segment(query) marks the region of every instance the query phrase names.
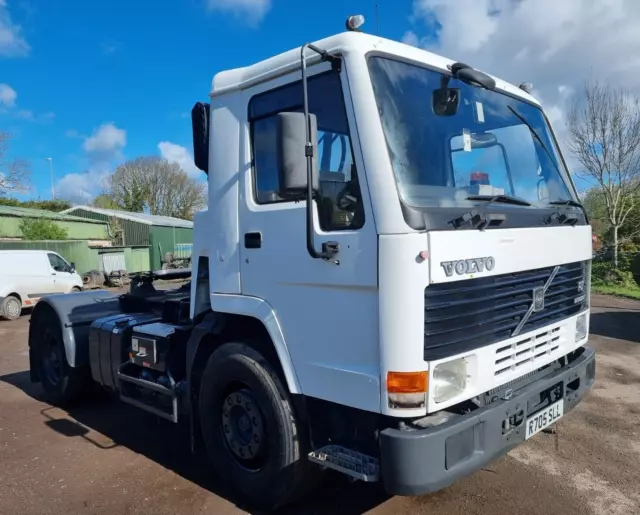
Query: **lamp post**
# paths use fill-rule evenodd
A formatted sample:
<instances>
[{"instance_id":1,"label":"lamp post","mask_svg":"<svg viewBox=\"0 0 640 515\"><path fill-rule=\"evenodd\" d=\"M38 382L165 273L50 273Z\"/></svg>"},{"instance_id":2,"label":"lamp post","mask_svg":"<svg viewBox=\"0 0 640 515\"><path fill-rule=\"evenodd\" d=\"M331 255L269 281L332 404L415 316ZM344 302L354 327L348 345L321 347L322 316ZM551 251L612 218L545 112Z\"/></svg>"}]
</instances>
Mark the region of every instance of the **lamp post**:
<instances>
[{"instance_id":1,"label":"lamp post","mask_svg":"<svg viewBox=\"0 0 640 515\"><path fill-rule=\"evenodd\" d=\"M55 200L54 176L53 166L51 157L48 157L45 159L49 161L50 174L51 180L51 184L52 200Z\"/></svg>"}]
</instances>

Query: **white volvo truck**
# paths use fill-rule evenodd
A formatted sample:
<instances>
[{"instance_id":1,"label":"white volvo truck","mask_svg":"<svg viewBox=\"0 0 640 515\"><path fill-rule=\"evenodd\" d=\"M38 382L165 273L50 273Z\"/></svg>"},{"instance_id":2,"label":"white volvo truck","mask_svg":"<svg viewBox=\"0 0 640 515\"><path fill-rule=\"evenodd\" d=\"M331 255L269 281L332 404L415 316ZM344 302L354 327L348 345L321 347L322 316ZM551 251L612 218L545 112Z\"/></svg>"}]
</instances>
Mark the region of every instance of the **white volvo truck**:
<instances>
[{"instance_id":1,"label":"white volvo truck","mask_svg":"<svg viewBox=\"0 0 640 515\"><path fill-rule=\"evenodd\" d=\"M31 374L55 403L71 403L93 382L111 390L124 401L168 420L190 424L193 450L207 449L215 473L250 503L269 508L299 499L321 470L334 469L364 481L380 481L390 494L409 495L433 492L482 467L558 420L579 402L595 379L595 352L587 346L592 232L544 111L528 92L476 69L414 47L351 30L248 66L215 74L208 103L196 103L192 111L195 162L208 175L209 207L196 215L191 283L174 291L156 290L154 279L182 276L185 270L139 274L128 293L90 292L45 297L35 306L29 335Z\"/></svg>"}]
</instances>

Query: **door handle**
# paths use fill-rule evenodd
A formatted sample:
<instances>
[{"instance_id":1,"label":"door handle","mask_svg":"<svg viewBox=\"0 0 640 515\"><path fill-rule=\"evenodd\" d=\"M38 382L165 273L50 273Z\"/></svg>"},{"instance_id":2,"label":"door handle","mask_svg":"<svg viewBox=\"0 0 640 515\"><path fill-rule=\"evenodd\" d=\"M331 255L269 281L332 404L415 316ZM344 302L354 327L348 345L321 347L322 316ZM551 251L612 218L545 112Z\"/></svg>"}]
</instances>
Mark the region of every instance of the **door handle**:
<instances>
[{"instance_id":1,"label":"door handle","mask_svg":"<svg viewBox=\"0 0 640 515\"><path fill-rule=\"evenodd\" d=\"M55 273L50 274L53 276L54 276L58 275Z\"/></svg>"},{"instance_id":2,"label":"door handle","mask_svg":"<svg viewBox=\"0 0 640 515\"><path fill-rule=\"evenodd\" d=\"M250 249L256 249L261 248L262 240L262 236L260 232L251 232L249 233L245 233L244 238L244 242L245 248Z\"/></svg>"}]
</instances>

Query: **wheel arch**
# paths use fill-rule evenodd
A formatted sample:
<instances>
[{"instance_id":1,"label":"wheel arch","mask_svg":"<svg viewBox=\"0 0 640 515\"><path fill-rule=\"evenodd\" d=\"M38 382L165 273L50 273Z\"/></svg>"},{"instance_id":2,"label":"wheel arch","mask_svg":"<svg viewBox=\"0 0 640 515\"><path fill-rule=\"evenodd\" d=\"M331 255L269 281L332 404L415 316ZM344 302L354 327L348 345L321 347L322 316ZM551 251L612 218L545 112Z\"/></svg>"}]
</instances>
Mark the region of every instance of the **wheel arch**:
<instances>
[{"instance_id":1,"label":"wheel arch","mask_svg":"<svg viewBox=\"0 0 640 515\"><path fill-rule=\"evenodd\" d=\"M250 345L265 356L277 370L291 395L302 393L299 381L276 314L268 303L262 299L242 295L212 294L213 311L209 312L194 329L189 340L187 355L187 361L189 380L192 390L198 377L204 368L208 357L218 346L231 341L241 341Z\"/></svg>"},{"instance_id":2,"label":"wheel arch","mask_svg":"<svg viewBox=\"0 0 640 515\"><path fill-rule=\"evenodd\" d=\"M35 305L31 315L28 339L30 362L33 380L36 368L34 364L34 350L39 336L38 327L39 322L45 318L52 315L58 322L61 329L67 362L71 368L75 368L88 365L88 340L90 324L96 319L120 312L117 296L107 291L100 290L96 291L79 292L74 295L56 294L44 296Z\"/></svg>"}]
</instances>

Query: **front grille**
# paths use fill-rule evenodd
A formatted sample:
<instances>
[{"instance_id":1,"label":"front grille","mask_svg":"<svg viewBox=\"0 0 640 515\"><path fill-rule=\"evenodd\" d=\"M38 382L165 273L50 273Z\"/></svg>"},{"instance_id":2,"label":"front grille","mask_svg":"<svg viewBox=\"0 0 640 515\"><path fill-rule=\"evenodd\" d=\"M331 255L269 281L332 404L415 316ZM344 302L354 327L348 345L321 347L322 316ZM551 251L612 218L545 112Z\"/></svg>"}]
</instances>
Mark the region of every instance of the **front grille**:
<instances>
[{"instance_id":1,"label":"front grille","mask_svg":"<svg viewBox=\"0 0 640 515\"><path fill-rule=\"evenodd\" d=\"M511 338L532 304L534 289L543 287L552 274L554 267L431 285L425 289L424 351L426 360L441 359ZM545 295L543 309L532 314L517 334L523 334L574 315L587 307L586 262L576 262L560 266Z\"/></svg>"}]
</instances>

